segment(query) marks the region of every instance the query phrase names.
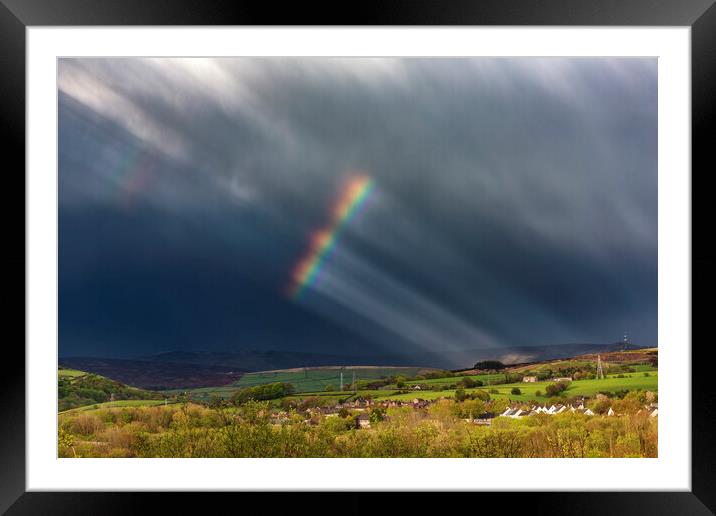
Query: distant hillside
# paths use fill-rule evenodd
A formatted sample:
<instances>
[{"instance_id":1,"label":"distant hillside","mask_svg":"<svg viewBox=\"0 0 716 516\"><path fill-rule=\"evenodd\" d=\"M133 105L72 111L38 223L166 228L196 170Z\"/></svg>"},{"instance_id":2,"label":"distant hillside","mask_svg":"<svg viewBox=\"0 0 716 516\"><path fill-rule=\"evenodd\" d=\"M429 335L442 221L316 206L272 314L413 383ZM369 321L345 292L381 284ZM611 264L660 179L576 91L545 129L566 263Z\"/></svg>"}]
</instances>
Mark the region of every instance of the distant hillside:
<instances>
[{"instance_id":1,"label":"distant hillside","mask_svg":"<svg viewBox=\"0 0 716 516\"><path fill-rule=\"evenodd\" d=\"M228 385L239 379L247 370L233 367L229 365L225 367L204 365L200 363L153 360L138 360L73 357L59 359L60 366L77 369L116 379L127 384L146 389L157 390L190 387L215 386Z\"/></svg>"},{"instance_id":2,"label":"distant hillside","mask_svg":"<svg viewBox=\"0 0 716 516\"><path fill-rule=\"evenodd\" d=\"M76 357L60 358L61 365L100 374L139 387L158 390L230 385L235 382L245 373L250 372L282 370L296 368L335 366L419 367L441 369L466 369L483 360L498 360L506 364L514 364L558 359L591 353L602 353L622 350L622 343L608 344L573 344L472 349L450 352L393 354L354 356L285 351L258 351L250 350L226 352L205 352L175 351L139 357L132 359L115 359ZM630 344L629 349L641 349Z\"/></svg>"},{"instance_id":3,"label":"distant hillside","mask_svg":"<svg viewBox=\"0 0 716 516\"><path fill-rule=\"evenodd\" d=\"M486 360L498 360L506 364L512 364L542 361L574 357L581 355L600 353L617 352L624 350L637 350L644 349L648 347L618 342L609 344L597 343L580 343L537 346L520 346L475 350L473 355L477 357L474 362Z\"/></svg>"},{"instance_id":4,"label":"distant hillside","mask_svg":"<svg viewBox=\"0 0 716 516\"><path fill-rule=\"evenodd\" d=\"M128 400L140 400L163 399L162 394L131 387L120 382L101 376L78 370L60 368L58 372L58 411L60 412L78 407L111 401Z\"/></svg>"},{"instance_id":5,"label":"distant hillside","mask_svg":"<svg viewBox=\"0 0 716 516\"><path fill-rule=\"evenodd\" d=\"M585 354L544 361L539 361L525 364L521 364L507 368L507 371L515 373L538 373L543 371L560 372L568 374L571 369L595 370L598 356L607 370L613 369L622 366L631 366L640 365L658 368L658 348L643 348L645 349L618 351L609 351Z\"/></svg>"},{"instance_id":6,"label":"distant hillside","mask_svg":"<svg viewBox=\"0 0 716 516\"><path fill-rule=\"evenodd\" d=\"M274 370L308 366L333 366L337 364L342 364L346 361L360 361L361 357L348 357L339 355L286 351L265 351L241 350L243 351L219 352L199 352L175 351L139 357L140 360L155 362L199 365L219 368L223 370L232 369L239 370L244 372Z\"/></svg>"}]
</instances>

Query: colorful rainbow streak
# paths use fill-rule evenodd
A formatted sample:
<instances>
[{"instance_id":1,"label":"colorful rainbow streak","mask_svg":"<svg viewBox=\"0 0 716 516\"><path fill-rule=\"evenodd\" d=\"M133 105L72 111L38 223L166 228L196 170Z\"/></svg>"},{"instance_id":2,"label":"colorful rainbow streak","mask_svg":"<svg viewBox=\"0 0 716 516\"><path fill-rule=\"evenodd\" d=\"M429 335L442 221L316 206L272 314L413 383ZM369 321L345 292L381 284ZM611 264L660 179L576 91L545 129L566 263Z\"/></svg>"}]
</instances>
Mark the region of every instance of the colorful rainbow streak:
<instances>
[{"instance_id":1,"label":"colorful rainbow streak","mask_svg":"<svg viewBox=\"0 0 716 516\"><path fill-rule=\"evenodd\" d=\"M114 167L103 170L106 179L111 193L118 204L126 207L130 206L136 196L145 192L148 188L153 179L153 175L154 167L149 155L143 151L134 147L125 151L122 158Z\"/></svg>"},{"instance_id":2,"label":"colorful rainbow streak","mask_svg":"<svg viewBox=\"0 0 716 516\"><path fill-rule=\"evenodd\" d=\"M292 273L292 282L287 293L294 298L298 298L305 289L315 282L327 257L335 246L339 234L355 216L373 189L373 180L363 175L357 175L349 178L342 190L340 195L331 212L332 216L330 224L312 234L310 240L308 249L302 260L298 262Z\"/></svg>"}]
</instances>

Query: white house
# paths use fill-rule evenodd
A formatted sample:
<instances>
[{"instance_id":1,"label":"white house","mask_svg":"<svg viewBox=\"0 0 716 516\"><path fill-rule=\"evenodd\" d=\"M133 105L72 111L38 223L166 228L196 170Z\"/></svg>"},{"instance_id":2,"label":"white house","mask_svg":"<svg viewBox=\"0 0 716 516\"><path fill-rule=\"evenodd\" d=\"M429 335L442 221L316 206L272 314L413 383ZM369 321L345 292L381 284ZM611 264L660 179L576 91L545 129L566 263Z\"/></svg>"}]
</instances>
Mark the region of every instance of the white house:
<instances>
[{"instance_id":1,"label":"white house","mask_svg":"<svg viewBox=\"0 0 716 516\"><path fill-rule=\"evenodd\" d=\"M357 421L360 428L370 428L370 419L369 415L365 412L363 412L357 417Z\"/></svg>"}]
</instances>

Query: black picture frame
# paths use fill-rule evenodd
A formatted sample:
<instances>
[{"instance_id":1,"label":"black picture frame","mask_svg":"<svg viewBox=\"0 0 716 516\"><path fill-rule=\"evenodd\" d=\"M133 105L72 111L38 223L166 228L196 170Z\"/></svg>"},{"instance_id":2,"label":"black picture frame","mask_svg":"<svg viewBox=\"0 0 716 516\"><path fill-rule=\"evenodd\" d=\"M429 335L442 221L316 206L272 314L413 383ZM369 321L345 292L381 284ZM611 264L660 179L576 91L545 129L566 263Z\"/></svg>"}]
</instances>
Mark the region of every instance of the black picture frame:
<instances>
[{"instance_id":1,"label":"black picture frame","mask_svg":"<svg viewBox=\"0 0 716 516\"><path fill-rule=\"evenodd\" d=\"M709 344L705 329L708 304L694 300L701 297L705 299L714 288L714 250L695 234L709 231L707 178L716 168L712 151L716 122L716 7L713 0L514 0L452 1L404 0L354 4L286 3L279 7L267 2L165 0L0 0L0 135L3 148L6 200L18 200L19 207L7 201L3 204L16 211L6 213L5 227L20 232L17 212L25 206L25 80L26 26L144 25L420 25L691 26L692 120L692 371L692 490L688 492L609 492L525 493L483 493L478 500L461 496L466 511L486 507L486 497L531 513L598 514L712 514L716 512L714 424L714 406L709 383ZM205 502L206 494L98 493L25 492L25 353L18 341L25 336L25 294L23 281L23 304L11 297L5 312L14 329L24 323L19 337L5 340L4 355L6 366L0 378L3 406L0 422L0 509L10 514L95 514L138 512L159 497L163 513ZM25 227L23 223L22 247L6 247L8 276L19 279L21 263L25 263ZM353 493L339 507L357 512L365 500L364 495ZM423 495L412 494L400 502L404 511L424 504ZM253 498L260 504L267 502L260 494L214 494L221 501L237 496ZM272 504L283 504L271 495ZM295 505L295 492L288 505ZM558 478L554 490L559 491Z\"/></svg>"}]
</instances>

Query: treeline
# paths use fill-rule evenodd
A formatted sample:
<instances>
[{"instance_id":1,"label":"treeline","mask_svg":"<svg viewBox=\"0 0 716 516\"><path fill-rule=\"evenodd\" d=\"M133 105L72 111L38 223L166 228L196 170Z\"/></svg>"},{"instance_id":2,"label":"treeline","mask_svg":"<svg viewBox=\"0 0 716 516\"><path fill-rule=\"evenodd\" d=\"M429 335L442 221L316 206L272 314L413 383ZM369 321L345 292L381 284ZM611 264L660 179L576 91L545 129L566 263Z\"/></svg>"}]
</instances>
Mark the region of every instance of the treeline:
<instances>
[{"instance_id":1,"label":"treeline","mask_svg":"<svg viewBox=\"0 0 716 516\"><path fill-rule=\"evenodd\" d=\"M58 410L62 411L83 406L106 402L112 400L128 400L161 399L165 397L160 393L147 391L128 386L120 382L96 375L88 373L86 375L75 377L58 377Z\"/></svg>"},{"instance_id":2,"label":"treeline","mask_svg":"<svg viewBox=\"0 0 716 516\"><path fill-rule=\"evenodd\" d=\"M478 399L467 399L461 402L443 400L430 406L427 410L415 410L409 407L390 408L385 414L370 414L371 429L356 429L354 412L328 417L317 414L307 421L303 415L293 411L277 424L273 418L267 402L250 401L238 407L214 409L192 404L178 406L110 409L66 415L60 418L58 444L60 457L560 457L656 457L658 443L656 419L635 411L616 417L590 417L575 413L565 413L553 416L543 414L517 419L497 417L489 428L464 421L490 408L490 404Z\"/></svg>"},{"instance_id":3,"label":"treeline","mask_svg":"<svg viewBox=\"0 0 716 516\"><path fill-rule=\"evenodd\" d=\"M293 384L281 382L259 385L242 389L236 392L229 400L235 405L240 405L252 400L258 401L273 400L287 396L294 392Z\"/></svg>"}]
</instances>

